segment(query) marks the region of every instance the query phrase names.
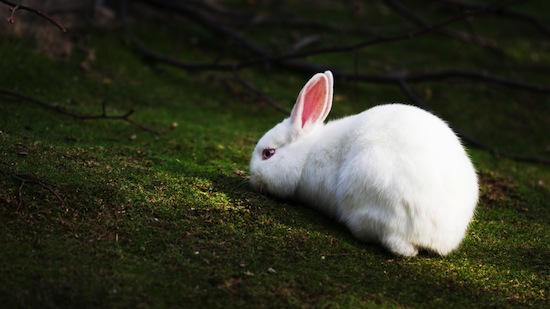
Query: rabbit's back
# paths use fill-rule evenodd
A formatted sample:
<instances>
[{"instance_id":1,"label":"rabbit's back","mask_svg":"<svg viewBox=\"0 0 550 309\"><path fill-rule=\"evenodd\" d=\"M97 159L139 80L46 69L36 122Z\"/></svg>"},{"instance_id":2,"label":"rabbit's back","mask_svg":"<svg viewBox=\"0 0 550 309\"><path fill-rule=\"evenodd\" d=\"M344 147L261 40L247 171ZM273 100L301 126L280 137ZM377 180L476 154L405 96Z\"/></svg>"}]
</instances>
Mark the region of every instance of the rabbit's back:
<instances>
[{"instance_id":1,"label":"rabbit's back","mask_svg":"<svg viewBox=\"0 0 550 309\"><path fill-rule=\"evenodd\" d=\"M339 216L358 238L368 241L380 241L393 252L403 255L415 255L418 248L426 248L441 254L447 254L459 245L471 220L478 196L477 177L473 166L459 140L445 122L430 113L415 107L398 104L376 106L347 120L350 124L349 139L354 141L346 151L340 166L336 191Z\"/></svg>"}]
</instances>

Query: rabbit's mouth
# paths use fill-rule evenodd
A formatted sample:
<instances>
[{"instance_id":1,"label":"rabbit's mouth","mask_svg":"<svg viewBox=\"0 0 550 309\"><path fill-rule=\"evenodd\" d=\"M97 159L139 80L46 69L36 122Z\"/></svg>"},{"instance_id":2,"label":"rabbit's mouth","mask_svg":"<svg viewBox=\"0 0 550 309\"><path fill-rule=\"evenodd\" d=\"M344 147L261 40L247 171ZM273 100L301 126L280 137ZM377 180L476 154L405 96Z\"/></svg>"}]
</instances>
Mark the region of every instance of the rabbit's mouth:
<instances>
[{"instance_id":1,"label":"rabbit's mouth","mask_svg":"<svg viewBox=\"0 0 550 309\"><path fill-rule=\"evenodd\" d=\"M258 191L259 193L263 193L266 189L267 185L256 175L252 174L250 177L250 184L254 190Z\"/></svg>"}]
</instances>

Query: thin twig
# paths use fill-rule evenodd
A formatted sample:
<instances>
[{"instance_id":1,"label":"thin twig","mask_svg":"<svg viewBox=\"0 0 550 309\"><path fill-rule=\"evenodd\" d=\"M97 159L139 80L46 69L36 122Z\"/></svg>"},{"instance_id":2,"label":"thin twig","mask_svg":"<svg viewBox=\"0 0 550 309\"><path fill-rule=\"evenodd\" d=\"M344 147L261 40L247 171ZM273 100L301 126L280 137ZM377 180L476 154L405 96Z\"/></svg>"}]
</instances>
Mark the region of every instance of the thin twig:
<instances>
[{"instance_id":1,"label":"thin twig","mask_svg":"<svg viewBox=\"0 0 550 309\"><path fill-rule=\"evenodd\" d=\"M433 81L439 81L457 79L495 84L507 87L510 87L543 94L550 94L550 88L542 85L532 84L524 81L511 79L496 75L484 72L478 72L462 70L447 70L436 72L430 72L422 73L414 72L410 73L404 72L394 72L390 73L374 74L363 73L357 74L339 70L333 70L335 76L346 80L361 81L373 83L388 84L398 84L402 79L410 83L417 83ZM306 68L317 72L324 67L320 66L316 68Z\"/></svg>"},{"instance_id":2,"label":"thin twig","mask_svg":"<svg viewBox=\"0 0 550 309\"><path fill-rule=\"evenodd\" d=\"M44 18L64 32L67 32L67 29L61 24L54 19L40 11L31 7L26 6L17 4L10 1L4 0L0 0L0 2L1 2L11 7L10 10L11 10L11 14L9 18L6 20L10 23L15 23L14 16L15 11L20 10L24 10L29 11L36 14L41 17Z\"/></svg>"},{"instance_id":3,"label":"thin twig","mask_svg":"<svg viewBox=\"0 0 550 309\"><path fill-rule=\"evenodd\" d=\"M20 182L18 189L18 205L15 212L18 212L22 207L24 203L23 200L23 191L26 185L30 184L38 186L47 190L56 197L59 202L64 209L68 212L68 208L64 200L59 193L50 186L43 181L31 176L13 173L0 169L0 171L8 175L12 178Z\"/></svg>"},{"instance_id":4,"label":"thin twig","mask_svg":"<svg viewBox=\"0 0 550 309\"><path fill-rule=\"evenodd\" d=\"M239 71L235 69L233 72L234 75L237 80L242 85L260 99L265 102L276 110L286 115L291 113L290 112L290 111L279 104L275 102L265 95L265 94L255 87L247 80L241 75Z\"/></svg>"},{"instance_id":5,"label":"thin twig","mask_svg":"<svg viewBox=\"0 0 550 309\"><path fill-rule=\"evenodd\" d=\"M140 129L160 136L166 132L174 129L176 125L172 125L165 129L161 130L156 130L147 126L138 123L129 117L135 112L132 108L125 113L120 115L109 115L106 111L106 106L104 102L102 104L102 113L97 115L84 114L69 110L61 106L50 104L29 96L13 91L4 89L0 89L0 95L2 95L22 100L59 113L81 120L88 120L103 119L124 121Z\"/></svg>"},{"instance_id":6,"label":"thin twig","mask_svg":"<svg viewBox=\"0 0 550 309\"><path fill-rule=\"evenodd\" d=\"M497 48L496 45L489 40L481 38L477 36L473 36L466 33L460 32L444 28L439 29L434 29L434 33L449 37L453 39L468 43L475 43L482 47L499 54L503 54L503 51ZM392 9L397 13L413 23L420 26L428 29L432 27L430 23L422 17L414 12L402 3L396 0L384 0L384 2L388 7ZM478 7L478 10L485 8L483 7ZM467 17L463 19L467 22Z\"/></svg>"}]
</instances>

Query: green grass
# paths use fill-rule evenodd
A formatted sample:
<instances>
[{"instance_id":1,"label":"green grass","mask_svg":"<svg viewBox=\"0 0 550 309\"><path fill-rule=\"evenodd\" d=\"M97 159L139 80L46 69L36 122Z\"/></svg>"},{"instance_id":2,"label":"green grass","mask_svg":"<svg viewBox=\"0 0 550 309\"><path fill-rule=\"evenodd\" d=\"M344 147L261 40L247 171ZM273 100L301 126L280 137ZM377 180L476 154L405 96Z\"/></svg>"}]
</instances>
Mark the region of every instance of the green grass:
<instances>
[{"instance_id":1,"label":"green grass","mask_svg":"<svg viewBox=\"0 0 550 309\"><path fill-rule=\"evenodd\" d=\"M7 308L30 307L154 307L246 307L365 308L396 307L543 307L548 305L550 246L550 167L495 158L489 153L473 148L469 150L481 177L481 200L467 236L459 250L444 258L422 252L419 257L408 259L394 257L379 246L357 242L345 228L320 213L299 204L272 199L252 191L247 182L248 159L258 137L284 117L239 88L229 73L190 74L144 61L124 42L122 29L86 31L83 51L76 52L68 62L50 59L35 51L31 43L12 38L0 38L0 87L17 91L85 113L101 113L101 103L105 101L109 114L120 114L135 108L132 119L154 128L165 128L177 122L177 128L159 137L118 120L78 120L14 99L0 97L0 303ZM530 155L548 156L549 97L490 85L430 83L413 86L440 115L464 131L505 150ZM438 46L436 35L425 40L382 46L359 54L370 65L387 60L391 69L429 64L428 70L453 67L452 46ZM406 100L396 87L337 82L333 118L354 113L379 103ZM290 109L296 95L308 77L274 69L252 69L244 72L261 90ZM174 29L163 23L152 26L145 21L138 30L162 50L168 53ZM29 183L21 190L23 204L17 212L19 183L9 173L26 175L41 180L59 192L67 209L46 189ZM190 41L181 41L173 54L208 58L199 50L187 49ZM482 51L463 50L473 58L460 60L467 68L484 59ZM437 49L444 55L438 63L422 52L411 54L411 45L422 50ZM94 48L97 56L88 70L78 68L86 56L85 48ZM521 63L533 56L530 48L519 48L512 53ZM353 67L343 54L318 58ZM547 76L535 75L536 82L550 84ZM549 58L548 48L537 50L543 59ZM209 38L202 32L200 43Z\"/></svg>"}]
</instances>

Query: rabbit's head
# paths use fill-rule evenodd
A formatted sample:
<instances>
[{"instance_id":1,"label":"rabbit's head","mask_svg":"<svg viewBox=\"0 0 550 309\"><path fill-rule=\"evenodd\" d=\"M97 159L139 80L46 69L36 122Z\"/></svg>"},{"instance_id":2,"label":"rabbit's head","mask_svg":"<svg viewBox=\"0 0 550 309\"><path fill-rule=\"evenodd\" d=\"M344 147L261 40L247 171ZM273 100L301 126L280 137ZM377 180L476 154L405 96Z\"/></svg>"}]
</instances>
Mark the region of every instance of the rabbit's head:
<instances>
[{"instance_id":1,"label":"rabbit's head","mask_svg":"<svg viewBox=\"0 0 550 309\"><path fill-rule=\"evenodd\" d=\"M307 159L311 143L311 137L319 130L331 109L333 90L333 77L330 71L315 75L308 81L301 91L289 118L284 120L269 131L260 139L254 150L250 164L250 182L253 188L261 192L266 192L275 196L283 198L292 197L299 183L304 164Z\"/></svg>"}]
</instances>

